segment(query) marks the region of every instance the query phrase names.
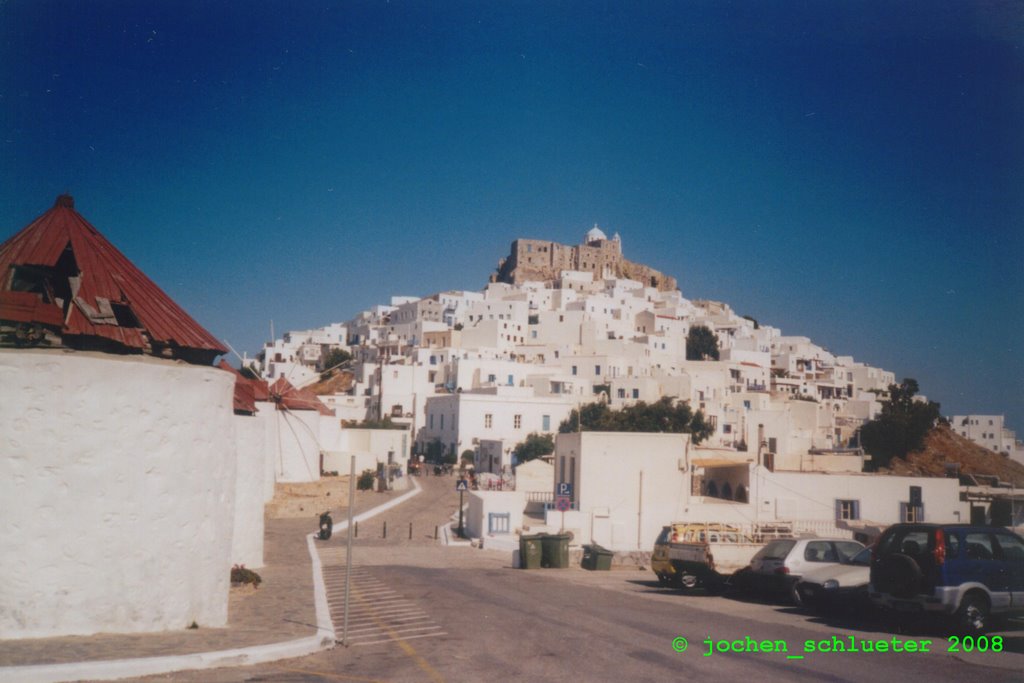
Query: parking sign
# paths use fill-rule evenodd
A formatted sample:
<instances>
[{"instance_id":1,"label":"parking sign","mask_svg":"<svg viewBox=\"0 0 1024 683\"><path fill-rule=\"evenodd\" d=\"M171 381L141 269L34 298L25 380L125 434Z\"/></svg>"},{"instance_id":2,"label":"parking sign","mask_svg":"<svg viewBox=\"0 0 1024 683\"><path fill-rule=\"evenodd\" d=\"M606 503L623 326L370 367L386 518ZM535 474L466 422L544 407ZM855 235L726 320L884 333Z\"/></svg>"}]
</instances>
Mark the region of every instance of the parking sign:
<instances>
[{"instance_id":1,"label":"parking sign","mask_svg":"<svg viewBox=\"0 0 1024 683\"><path fill-rule=\"evenodd\" d=\"M573 494L573 485L568 482L561 482L557 484L556 491L556 496L562 496L571 498Z\"/></svg>"}]
</instances>

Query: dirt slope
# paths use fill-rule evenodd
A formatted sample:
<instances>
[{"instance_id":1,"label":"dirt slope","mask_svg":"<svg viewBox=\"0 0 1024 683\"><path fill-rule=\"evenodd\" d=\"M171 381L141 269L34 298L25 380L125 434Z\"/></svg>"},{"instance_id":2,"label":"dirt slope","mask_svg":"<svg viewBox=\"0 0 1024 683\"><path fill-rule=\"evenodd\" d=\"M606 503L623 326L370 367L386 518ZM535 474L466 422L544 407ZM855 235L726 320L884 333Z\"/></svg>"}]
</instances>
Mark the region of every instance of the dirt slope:
<instances>
[{"instance_id":1,"label":"dirt slope","mask_svg":"<svg viewBox=\"0 0 1024 683\"><path fill-rule=\"evenodd\" d=\"M1015 486L1024 487L1024 466L1008 458L980 446L957 434L949 427L939 426L927 434L924 448L920 451L908 454L907 459L895 459L890 463L890 467L879 471L893 475L946 476L945 464L951 462L959 462L961 474L984 474L998 476L1001 481L1011 483Z\"/></svg>"}]
</instances>

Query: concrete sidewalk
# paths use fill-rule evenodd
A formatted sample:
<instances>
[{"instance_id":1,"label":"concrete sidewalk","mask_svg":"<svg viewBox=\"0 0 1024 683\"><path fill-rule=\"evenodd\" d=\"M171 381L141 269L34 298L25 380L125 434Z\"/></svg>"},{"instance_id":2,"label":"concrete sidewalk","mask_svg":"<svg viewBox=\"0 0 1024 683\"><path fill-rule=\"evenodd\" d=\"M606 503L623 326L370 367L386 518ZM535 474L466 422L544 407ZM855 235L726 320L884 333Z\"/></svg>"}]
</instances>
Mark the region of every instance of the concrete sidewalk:
<instances>
[{"instance_id":1,"label":"concrete sidewalk","mask_svg":"<svg viewBox=\"0 0 1024 683\"><path fill-rule=\"evenodd\" d=\"M318 609L315 583L322 583L318 555L309 536L318 530L317 518L303 519L267 519L264 552L265 566L257 569L263 580L258 589L233 588L229 600L229 622L225 628L202 628L146 634L108 634L0 641L0 681L48 681L119 678L192 668L271 661L334 645L334 633L323 604ZM418 486L406 492L360 493L356 499L354 513L365 518L389 508L405 496L419 492ZM335 531L345 531L348 510L335 513Z\"/></svg>"}]
</instances>

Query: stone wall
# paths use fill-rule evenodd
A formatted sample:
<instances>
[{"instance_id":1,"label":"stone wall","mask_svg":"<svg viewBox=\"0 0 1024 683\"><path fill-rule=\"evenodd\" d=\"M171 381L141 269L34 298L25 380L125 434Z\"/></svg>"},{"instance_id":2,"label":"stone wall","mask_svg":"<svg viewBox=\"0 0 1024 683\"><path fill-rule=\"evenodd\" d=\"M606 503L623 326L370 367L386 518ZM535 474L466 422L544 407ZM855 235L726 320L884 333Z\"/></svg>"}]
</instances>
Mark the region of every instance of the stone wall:
<instances>
[{"instance_id":1,"label":"stone wall","mask_svg":"<svg viewBox=\"0 0 1024 683\"><path fill-rule=\"evenodd\" d=\"M629 261L622 256L620 243L616 240L598 240L587 244L571 246L549 241L528 239L518 239L512 243L510 254L499 262L497 272L491 277L492 281L519 284L526 281L551 282L557 280L562 270L575 270L594 273L598 279L607 271L616 277L634 280L662 291L674 291L678 287L675 279L647 266Z\"/></svg>"}]
</instances>

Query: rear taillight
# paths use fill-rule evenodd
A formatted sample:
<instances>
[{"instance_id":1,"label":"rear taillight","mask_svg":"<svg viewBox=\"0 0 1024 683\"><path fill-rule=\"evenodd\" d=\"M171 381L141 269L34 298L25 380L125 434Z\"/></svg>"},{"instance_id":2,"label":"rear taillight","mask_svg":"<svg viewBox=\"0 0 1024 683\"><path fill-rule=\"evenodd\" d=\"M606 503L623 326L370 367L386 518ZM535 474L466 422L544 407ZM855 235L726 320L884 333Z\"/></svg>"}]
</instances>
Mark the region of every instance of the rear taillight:
<instances>
[{"instance_id":1,"label":"rear taillight","mask_svg":"<svg viewBox=\"0 0 1024 683\"><path fill-rule=\"evenodd\" d=\"M937 529L935 533L935 543L933 553L934 562L936 566L942 566L946 558L946 547L943 530Z\"/></svg>"},{"instance_id":2,"label":"rear taillight","mask_svg":"<svg viewBox=\"0 0 1024 683\"><path fill-rule=\"evenodd\" d=\"M776 574L783 575L788 574L790 573L790 569L788 567L784 566L780 566L774 570L775 575Z\"/></svg>"}]
</instances>

